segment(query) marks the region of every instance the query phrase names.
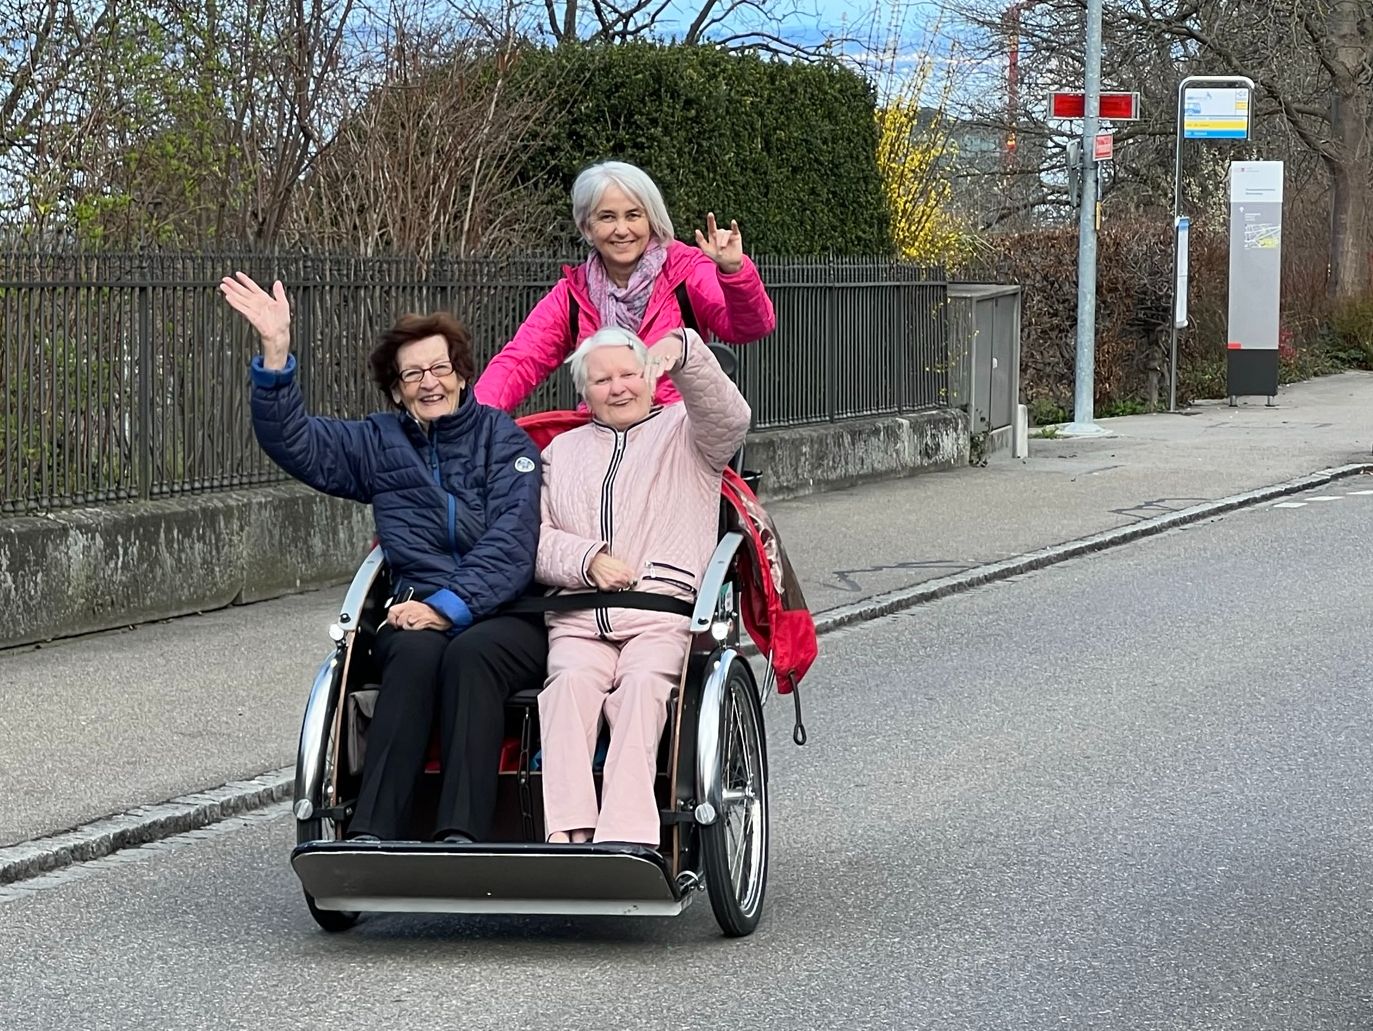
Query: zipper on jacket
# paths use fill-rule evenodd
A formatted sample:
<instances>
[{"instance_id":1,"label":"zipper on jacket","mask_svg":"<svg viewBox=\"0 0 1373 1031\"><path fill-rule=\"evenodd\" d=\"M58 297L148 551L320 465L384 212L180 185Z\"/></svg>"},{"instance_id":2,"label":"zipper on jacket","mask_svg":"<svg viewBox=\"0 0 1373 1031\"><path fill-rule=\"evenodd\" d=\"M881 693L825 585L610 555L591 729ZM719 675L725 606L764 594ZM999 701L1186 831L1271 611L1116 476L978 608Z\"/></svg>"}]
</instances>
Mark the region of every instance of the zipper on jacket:
<instances>
[{"instance_id":1,"label":"zipper on jacket","mask_svg":"<svg viewBox=\"0 0 1373 1031\"><path fill-rule=\"evenodd\" d=\"M442 487L440 465L436 442L431 435L429 443L431 471L436 485L444 493L447 503L447 528L449 548L455 562L460 564L460 557L458 551L456 537L456 498Z\"/></svg>"},{"instance_id":2,"label":"zipper on jacket","mask_svg":"<svg viewBox=\"0 0 1373 1031\"><path fill-rule=\"evenodd\" d=\"M652 561L648 563L648 570L651 574L655 568L660 568L689 577L696 577L693 572L666 562L658 561Z\"/></svg>"},{"instance_id":3,"label":"zipper on jacket","mask_svg":"<svg viewBox=\"0 0 1373 1031\"><path fill-rule=\"evenodd\" d=\"M663 583L676 587L695 596L697 593L697 589L690 584L681 580L664 576L652 575L645 575L641 580Z\"/></svg>"},{"instance_id":4,"label":"zipper on jacket","mask_svg":"<svg viewBox=\"0 0 1373 1031\"><path fill-rule=\"evenodd\" d=\"M642 579L668 584L690 593L693 597L698 593L693 584L677 577L660 575L655 571L660 569L687 576L693 576L693 574L686 570L667 563L652 562L647 563L646 572Z\"/></svg>"},{"instance_id":5,"label":"zipper on jacket","mask_svg":"<svg viewBox=\"0 0 1373 1031\"><path fill-rule=\"evenodd\" d=\"M627 442L627 434L623 431L615 430L615 447L603 481L601 493L601 536L607 543L608 551L613 553L614 533L613 502L613 491L616 477L622 461ZM603 639L613 631L607 609L596 609L596 619L598 632Z\"/></svg>"}]
</instances>

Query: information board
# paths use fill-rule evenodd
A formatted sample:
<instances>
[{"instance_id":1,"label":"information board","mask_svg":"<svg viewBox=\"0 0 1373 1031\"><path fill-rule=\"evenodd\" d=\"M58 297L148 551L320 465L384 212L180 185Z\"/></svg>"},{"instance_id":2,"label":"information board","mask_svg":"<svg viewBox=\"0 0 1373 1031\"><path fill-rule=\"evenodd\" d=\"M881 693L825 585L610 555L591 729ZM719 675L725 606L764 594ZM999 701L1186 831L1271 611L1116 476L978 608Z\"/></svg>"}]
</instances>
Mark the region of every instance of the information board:
<instances>
[{"instance_id":1,"label":"information board","mask_svg":"<svg viewBox=\"0 0 1373 1031\"><path fill-rule=\"evenodd\" d=\"M1248 139L1250 123L1250 90L1242 87L1191 87L1184 90L1183 105L1183 137L1187 139Z\"/></svg>"}]
</instances>

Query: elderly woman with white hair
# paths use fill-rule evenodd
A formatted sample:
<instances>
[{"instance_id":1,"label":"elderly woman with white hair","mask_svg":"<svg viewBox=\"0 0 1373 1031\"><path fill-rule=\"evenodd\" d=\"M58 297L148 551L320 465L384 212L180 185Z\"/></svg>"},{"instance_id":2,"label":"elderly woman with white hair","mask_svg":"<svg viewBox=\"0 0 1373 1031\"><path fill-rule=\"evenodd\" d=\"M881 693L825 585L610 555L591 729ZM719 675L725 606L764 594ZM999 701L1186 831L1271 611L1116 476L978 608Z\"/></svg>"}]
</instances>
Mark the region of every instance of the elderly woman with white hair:
<instances>
[{"instance_id":1,"label":"elderly woman with white hair","mask_svg":"<svg viewBox=\"0 0 1373 1031\"><path fill-rule=\"evenodd\" d=\"M509 343L487 365L474 390L479 402L513 413L583 340L604 326L627 329L654 348L681 327L697 330L704 338L739 344L757 341L775 330L775 312L753 262L745 255L737 221L727 229L718 228L713 212L708 215L705 234L696 229L697 248L678 242L660 190L647 174L632 164L612 160L586 168L575 180L571 195L574 222L592 251L582 265L564 267L562 278L534 308ZM672 382L661 380L655 400L663 405L679 399Z\"/></svg>"},{"instance_id":2,"label":"elderly woman with white hair","mask_svg":"<svg viewBox=\"0 0 1373 1031\"><path fill-rule=\"evenodd\" d=\"M717 538L722 473L749 431L750 406L696 332L681 328L649 351L631 331L607 327L582 342L570 361L574 383L591 410L591 422L557 436L543 452L542 526L535 571L539 582L570 591L637 591L663 594L692 603ZM617 841L659 846L661 829L654 789L656 759L670 691L679 683L690 642L687 616L639 609L602 608L549 615L548 678L539 699L545 824L551 842ZM611 729L599 808L593 777L593 757L603 716ZM659 406L652 401L663 378L674 383L683 403Z\"/></svg>"}]
</instances>

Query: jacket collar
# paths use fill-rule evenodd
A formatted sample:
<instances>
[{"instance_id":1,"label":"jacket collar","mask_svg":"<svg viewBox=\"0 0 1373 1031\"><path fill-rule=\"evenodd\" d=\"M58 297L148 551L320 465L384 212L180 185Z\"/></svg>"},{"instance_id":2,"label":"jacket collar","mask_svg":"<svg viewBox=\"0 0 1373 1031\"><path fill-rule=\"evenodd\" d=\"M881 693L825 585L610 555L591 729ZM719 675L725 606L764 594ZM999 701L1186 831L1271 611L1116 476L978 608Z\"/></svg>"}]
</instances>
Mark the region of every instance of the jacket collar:
<instances>
[{"instance_id":1,"label":"jacket collar","mask_svg":"<svg viewBox=\"0 0 1373 1031\"><path fill-rule=\"evenodd\" d=\"M470 386L463 388L458 405L454 412L435 420L426 429L408 410L397 414L408 437L418 445L426 445L432 440L444 442L456 440L466 435L475 428L479 420L479 405Z\"/></svg>"},{"instance_id":2,"label":"jacket collar","mask_svg":"<svg viewBox=\"0 0 1373 1031\"><path fill-rule=\"evenodd\" d=\"M591 425L602 431L614 433L622 432L627 434L655 418L663 411L662 405L653 405L646 416L620 431L597 419L593 416L590 421Z\"/></svg>"}]
</instances>

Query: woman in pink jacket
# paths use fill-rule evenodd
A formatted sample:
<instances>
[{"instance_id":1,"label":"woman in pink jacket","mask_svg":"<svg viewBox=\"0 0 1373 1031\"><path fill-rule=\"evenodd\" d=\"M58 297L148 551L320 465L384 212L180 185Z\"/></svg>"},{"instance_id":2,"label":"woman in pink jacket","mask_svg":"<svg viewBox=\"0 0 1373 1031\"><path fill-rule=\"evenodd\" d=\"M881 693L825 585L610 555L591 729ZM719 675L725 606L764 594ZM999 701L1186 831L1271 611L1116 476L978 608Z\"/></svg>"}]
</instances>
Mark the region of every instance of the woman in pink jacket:
<instances>
[{"instance_id":1,"label":"woman in pink jacket","mask_svg":"<svg viewBox=\"0 0 1373 1031\"><path fill-rule=\"evenodd\" d=\"M676 330L686 326L729 343L756 342L776 329L775 313L754 264L744 253L738 225L732 221L729 230L717 228L714 213L708 214L706 234L696 230L697 249L677 241L660 190L647 174L631 164L611 161L589 167L578 176L571 191L574 222L592 250L583 265L564 267L563 277L533 309L510 342L487 365L474 389L477 401L513 413L582 341L600 328L616 326L630 331L654 347ZM679 399L671 381L661 380L655 400L663 405Z\"/></svg>"},{"instance_id":2,"label":"woman in pink jacket","mask_svg":"<svg viewBox=\"0 0 1373 1031\"><path fill-rule=\"evenodd\" d=\"M571 360L573 380L592 413L592 422L559 435L543 452L542 526L536 565L536 580L569 591L634 589L694 601L700 578L717 542L722 473L749 431L749 405L696 332L681 328L650 351L629 331L607 327L583 342ZM550 842L617 841L659 846L660 822L654 791L656 760L670 692L680 681L690 642L687 617L638 609L608 608L549 615L548 679L539 699L545 820ZM599 809L591 765L603 715L611 731ZM672 380L684 403L662 406L652 403L661 376Z\"/></svg>"}]
</instances>

